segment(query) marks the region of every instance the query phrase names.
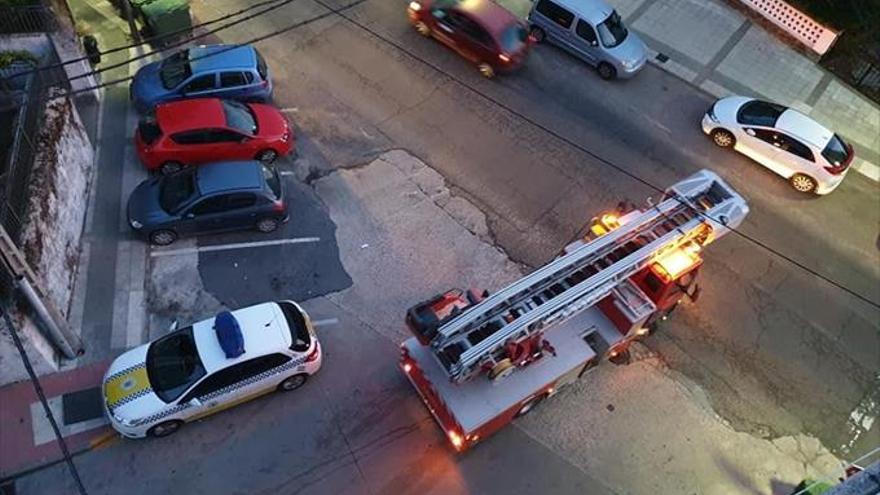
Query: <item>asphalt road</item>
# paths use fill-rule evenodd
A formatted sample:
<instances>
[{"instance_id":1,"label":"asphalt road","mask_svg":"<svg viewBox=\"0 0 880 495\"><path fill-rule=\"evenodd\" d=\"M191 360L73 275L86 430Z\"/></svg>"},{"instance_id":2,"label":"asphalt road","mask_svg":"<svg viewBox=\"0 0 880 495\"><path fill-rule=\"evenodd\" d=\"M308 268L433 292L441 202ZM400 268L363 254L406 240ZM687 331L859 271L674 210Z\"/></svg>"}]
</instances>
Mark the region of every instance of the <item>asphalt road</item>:
<instances>
[{"instance_id":1,"label":"asphalt road","mask_svg":"<svg viewBox=\"0 0 880 495\"><path fill-rule=\"evenodd\" d=\"M741 230L745 237L731 236L709 250L700 304L683 308L653 345L670 364L705 387L716 410L740 430L768 438L799 432L812 433L841 455L861 452L880 442L877 423L866 433L853 425L853 418L876 417L880 342L878 337L880 274L878 185L853 172L832 195L820 198L799 196L787 183L743 156L718 149L699 131L698 122L712 98L651 65L632 81L602 82L592 70L551 46L538 46L523 71L491 81L483 80L475 69L436 42L419 37L407 24L402 2L372 0L345 12L348 19L332 17L259 44L272 65L277 83L276 100L322 152L323 162L309 165L318 177L329 168L359 166L383 149L404 148L420 157L442 174L453 191L476 203L486 213L496 245L516 260L535 267L550 259L594 214L624 199L640 202L653 191L646 183L662 188L703 167L717 171L748 199L752 210ZM290 23L282 14L241 25L240 31L223 33L223 41L241 41ZM305 17L323 11L319 4L304 2L285 7L284 15ZM206 18L233 9L234 2L211 8L196 3L195 12ZM867 303L813 275L809 269L874 303Z\"/></svg>"},{"instance_id":2,"label":"asphalt road","mask_svg":"<svg viewBox=\"0 0 880 495\"><path fill-rule=\"evenodd\" d=\"M538 46L523 71L490 81L442 46L418 36L406 23L403 1L371 0L346 12L356 23L334 16L258 44L275 74L277 104L286 110L303 138L295 169L306 185L289 176L285 181L296 190L296 216L278 237L317 236L321 243L260 250L259 254L216 252L199 255L199 272L206 291L219 301L237 305L289 294L308 299L315 318L336 317L347 332L326 331L327 367L300 394L262 399L187 428L188 433L154 442L124 442L88 454L81 467L97 493L112 493L135 477L154 493L181 493L189 489L230 493L285 493L292 489L315 493L488 492L534 493L536 487L552 487L552 493L602 493L601 485L517 428L509 428L466 457L451 458L429 416L394 367L394 349L361 325L364 315L345 313L322 296L347 288L351 282L339 260L333 223L307 184L337 168L358 168L387 149L405 148L442 174L453 194L467 198L485 212L494 244L518 262L537 267L552 257L595 214L625 198L639 203L655 192L645 182L662 188L704 166L721 174L750 201L752 212L741 230L747 236L876 303L880 302L880 274L878 184L852 173L836 192L824 198L805 198L750 160L715 148L697 127L711 100L706 94L651 66L631 81L605 83L590 69L552 47ZM731 235L708 251L699 303L681 308L649 345L670 366L701 385L717 413L738 430L766 438L803 432L815 436L840 455L852 456L880 443L877 423L866 433L853 427L854 411L876 418L880 404L878 308L834 287L749 240ZM222 34L222 42L242 41L325 11L311 0L303 0ZM67 483L61 466L21 481L22 493L42 493ZM206 19L244 6L246 1L194 2L194 14ZM253 236L234 234L200 239L199 245L253 240ZM141 474L136 466L156 462Z\"/></svg>"}]
</instances>

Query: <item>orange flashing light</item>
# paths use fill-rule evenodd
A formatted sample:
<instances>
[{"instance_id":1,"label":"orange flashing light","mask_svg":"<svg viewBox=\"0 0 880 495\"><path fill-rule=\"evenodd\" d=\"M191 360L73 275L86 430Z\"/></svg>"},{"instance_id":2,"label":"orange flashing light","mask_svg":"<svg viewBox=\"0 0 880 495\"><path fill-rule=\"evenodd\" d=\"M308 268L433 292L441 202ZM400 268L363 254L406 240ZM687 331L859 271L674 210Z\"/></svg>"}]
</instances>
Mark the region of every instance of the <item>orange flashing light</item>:
<instances>
[{"instance_id":1,"label":"orange flashing light","mask_svg":"<svg viewBox=\"0 0 880 495\"><path fill-rule=\"evenodd\" d=\"M463 444L463 439L461 435L454 431L450 430L447 434L450 441L456 450L460 450Z\"/></svg>"},{"instance_id":2,"label":"orange flashing light","mask_svg":"<svg viewBox=\"0 0 880 495\"><path fill-rule=\"evenodd\" d=\"M700 247L697 243L690 243L665 253L658 257L653 265L655 273L665 278L667 282L675 280L680 276L686 273L702 261L699 255Z\"/></svg>"}]
</instances>

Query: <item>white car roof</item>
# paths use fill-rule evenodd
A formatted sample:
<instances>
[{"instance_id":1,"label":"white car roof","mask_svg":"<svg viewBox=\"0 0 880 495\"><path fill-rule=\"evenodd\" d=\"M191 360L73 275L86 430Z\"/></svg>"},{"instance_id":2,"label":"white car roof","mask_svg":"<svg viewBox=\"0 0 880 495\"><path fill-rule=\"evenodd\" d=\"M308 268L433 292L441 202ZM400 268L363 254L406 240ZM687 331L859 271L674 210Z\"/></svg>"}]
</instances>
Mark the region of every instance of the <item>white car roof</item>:
<instances>
[{"instance_id":1,"label":"white car roof","mask_svg":"<svg viewBox=\"0 0 880 495\"><path fill-rule=\"evenodd\" d=\"M221 347L214 328L214 317L193 324L193 333L197 348L205 369L209 374L237 363L268 354L282 352L292 344L291 335L286 319L279 306L274 301L240 309L232 312L239 324L244 342L244 353L236 358L227 359L226 355Z\"/></svg>"},{"instance_id":2,"label":"white car roof","mask_svg":"<svg viewBox=\"0 0 880 495\"><path fill-rule=\"evenodd\" d=\"M786 109L777 120L775 127L780 130L792 135L812 146L820 150L824 149L833 136L833 132L826 128L809 117L793 109Z\"/></svg>"},{"instance_id":3,"label":"white car roof","mask_svg":"<svg viewBox=\"0 0 880 495\"><path fill-rule=\"evenodd\" d=\"M590 23L595 26L607 19L614 9L607 3L603 0L551 0L555 3L573 12Z\"/></svg>"}]
</instances>

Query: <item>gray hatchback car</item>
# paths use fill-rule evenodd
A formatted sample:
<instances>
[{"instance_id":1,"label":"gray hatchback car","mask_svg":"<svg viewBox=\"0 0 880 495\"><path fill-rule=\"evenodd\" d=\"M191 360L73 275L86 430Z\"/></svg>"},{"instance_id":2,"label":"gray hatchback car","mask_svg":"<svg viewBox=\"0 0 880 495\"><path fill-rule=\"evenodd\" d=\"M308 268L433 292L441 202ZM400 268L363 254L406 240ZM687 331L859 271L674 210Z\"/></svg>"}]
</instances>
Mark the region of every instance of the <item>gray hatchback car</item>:
<instances>
[{"instance_id":1,"label":"gray hatchback car","mask_svg":"<svg viewBox=\"0 0 880 495\"><path fill-rule=\"evenodd\" d=\"M265 233L271 232L288 219L287 204L284 197L283 184L277 171L257 161L232 161L207 164L187 169L175 174L148 179L137 186L129 198L127 212L129 225L139 235L158 245L169 245L180 236L252 228Z\"/></svg>"},{"instance_id":2,"label":"gray hatchback car","mask_svg":"<svg viewBox=\"0 0 880 495\"><path fill-rule=\"evenodd\" d=\"M647 60L646 46L636 34L627 29L617 12L609 5L602 0L537 0L533 5L528 16L531 36L540 42L545 40L561 47L575 56L596 67L599 74L603 79L626 78L631 77L643 68Z\"/></svg>"}]
</instances>

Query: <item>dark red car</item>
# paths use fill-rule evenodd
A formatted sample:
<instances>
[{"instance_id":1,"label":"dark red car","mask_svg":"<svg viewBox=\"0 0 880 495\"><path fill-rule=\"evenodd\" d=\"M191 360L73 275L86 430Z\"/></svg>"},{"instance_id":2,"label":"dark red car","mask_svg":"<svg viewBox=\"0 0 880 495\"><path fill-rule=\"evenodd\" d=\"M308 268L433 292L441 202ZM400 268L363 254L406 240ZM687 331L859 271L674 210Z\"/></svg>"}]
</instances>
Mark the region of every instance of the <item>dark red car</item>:
<instances>
[{"instance_id":1,"label":"dark red car","mask_svg":"<svg viewBox=\"0 0 880 495\"><path fill-rule=\"evenodd\" d=\"M433 37L456 51L462 56L478 66L484 77L492 77L497 72L505 72L519 67L524 61L531 45L536 41L529 36L525 25L513 14L492 0L412 0L407 9L410 22L421 35Z\"/></svg>"},{"instance_id":2,"label":"dark red car","mask_svg":"<svg viewBox=\"0 0 880 495\"><path fill-rule=\"evenodd\" d=\"M155 113L142 119L135 134L136 151L148 170L159 170L166 175L179 170L184 166L224 160L242 160L257 159L269 164L278 157L289 154L294 149L294 137L288 121L279 110L269 105L217 99L201 98L162 103L156 106Z\"/></svg>"}]
</instances>

